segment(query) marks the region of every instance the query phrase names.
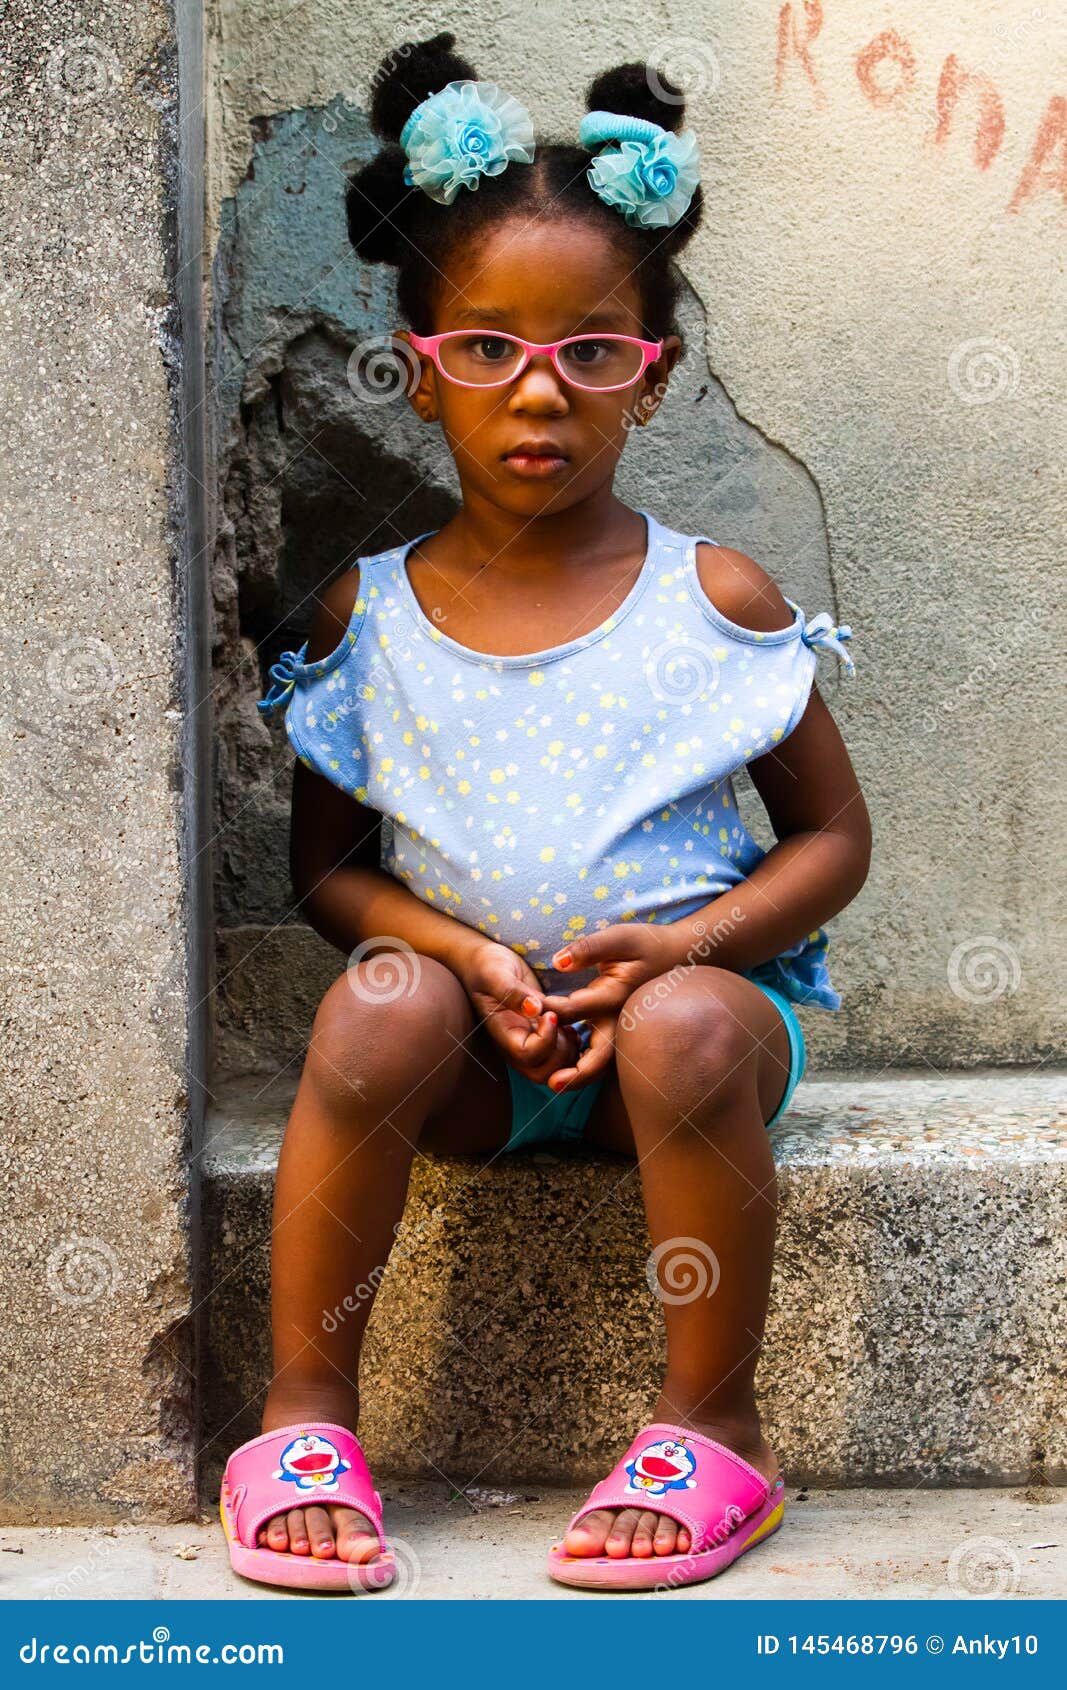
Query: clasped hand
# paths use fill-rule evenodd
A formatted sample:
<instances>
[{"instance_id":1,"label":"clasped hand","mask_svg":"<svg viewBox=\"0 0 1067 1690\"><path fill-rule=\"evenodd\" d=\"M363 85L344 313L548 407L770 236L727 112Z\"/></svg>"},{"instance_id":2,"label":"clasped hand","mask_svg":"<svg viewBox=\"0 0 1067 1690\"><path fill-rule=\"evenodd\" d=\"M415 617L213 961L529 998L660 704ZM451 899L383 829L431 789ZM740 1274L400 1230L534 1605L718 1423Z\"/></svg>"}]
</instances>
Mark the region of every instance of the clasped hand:
<instances>
[{"instance_id":1,"label":"clasped hand","mask_svg":"<svg viewBox=\"0 0 1067 1690\"><path fill-rule=\"evenodd\" d=\"M567 996L546 994L526 960L502 943L488 942L472 951L461 971L464 986L489 1035L501 1046L509 1063L530 1080L548 1085L555 1092L582 1088L606 1072L612 1062L618 1018L627 1000L645 983L692 959L681 952L679 932L635 924L617 924L571 940L551 958L556 970L578 973L596 967L597 977ZM575 1022L584 1022L590 1031L588 1041L582 1050Z\"/></svg>"}]
</instances>

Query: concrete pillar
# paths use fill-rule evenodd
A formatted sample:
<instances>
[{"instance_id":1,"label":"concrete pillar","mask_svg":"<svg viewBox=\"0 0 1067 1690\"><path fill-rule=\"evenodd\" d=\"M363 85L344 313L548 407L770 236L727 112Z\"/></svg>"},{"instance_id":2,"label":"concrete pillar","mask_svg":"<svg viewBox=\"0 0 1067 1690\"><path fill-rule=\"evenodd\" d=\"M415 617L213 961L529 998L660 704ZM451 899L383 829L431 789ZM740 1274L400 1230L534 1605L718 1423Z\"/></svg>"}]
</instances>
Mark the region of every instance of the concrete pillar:
<instances>
[{"instance_id":1,"label":"concrete pillar","mask_svg":"<svg viewBox=\"0 0 1067 1690\"><path fill-rule=\"evenodd\" d=\"M196 575L204 512L190 498L181 433L198 434L195 370L183 367L200 288L194 227L178 217L180 133L195 184L200 93L179 105L179 25L160 0L13 0L3 19L8 102L0 142L5 207L0 349L5 471L0 487L0 731L3 739L0 858L5 893L0 934L3 1267L0 1286L2 1517L26 1520L188 1516L195 1500L190 1143L200 1114L205 984L200 943L203 840L193 747L203 740ZM197 75L200 9L182 7Z\"/></svg>"}]
</instances>

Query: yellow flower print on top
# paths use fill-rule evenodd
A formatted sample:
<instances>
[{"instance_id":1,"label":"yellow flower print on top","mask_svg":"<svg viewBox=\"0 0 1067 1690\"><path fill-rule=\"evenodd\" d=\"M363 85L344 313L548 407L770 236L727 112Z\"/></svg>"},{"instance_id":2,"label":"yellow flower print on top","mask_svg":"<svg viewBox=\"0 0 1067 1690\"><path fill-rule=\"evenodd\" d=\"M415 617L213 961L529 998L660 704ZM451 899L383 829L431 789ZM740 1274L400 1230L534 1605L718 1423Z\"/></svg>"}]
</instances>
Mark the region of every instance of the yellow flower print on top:
<instances>
[{"instance_id":1,"label":"yellow flower print on top","mask_svg":"<svg viewBox=\"0 0 1067 1690\"><path fill-rule=\"evenodd\" d=\"M432 906L534 956L548 957L570 936L633 919L661 923L692 916L740 882L766 854L739 821L730 782L736 772L782 744L812 681L814 648L800 637L810 624L798 607L794 628L760 642L723 624L702 593L695 565L696 539L667 528L645 512L649 544L638 588L583 641L568 640L533 666L526 658L495 660L433 639L412 604L400 546L360 560L362 632L320 677L301 660L286 714L295 751L314 769L383 815L383 866ZM793 964L806 1001L833 1004L822 961L826 935L819 928L809 942L818 954L778 960L787 977ZM686 691L689 651L697 684ZM715 666L702 679L699 654Z\"/></svg>"}]
</instances>

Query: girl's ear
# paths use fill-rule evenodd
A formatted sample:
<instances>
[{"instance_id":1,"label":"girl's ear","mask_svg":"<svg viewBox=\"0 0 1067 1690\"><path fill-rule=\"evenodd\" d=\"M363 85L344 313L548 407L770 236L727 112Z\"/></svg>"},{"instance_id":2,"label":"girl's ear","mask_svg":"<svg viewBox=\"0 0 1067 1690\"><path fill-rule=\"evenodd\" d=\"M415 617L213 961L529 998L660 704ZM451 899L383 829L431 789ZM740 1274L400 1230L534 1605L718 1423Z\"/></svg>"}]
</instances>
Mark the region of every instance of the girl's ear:
<instances>
[{"instance_id":1,"label":"girl's ear","mask_svg":"<svg viewBox=\"0 0 1067 1690\"><path fill-rule=\"evenodd\" d=\"M400 330L393 333L392 340L402 343L402 349L398 354L405 372L405 391L410 403L422 421L429 423L438 420L436 373L433 361L429 356L418 354L410 344L410 335L408 331Z\"/></svg>"},{"instance_id":2,"label":"girl's ear","mask_svg":"<svg viewBox=\"0 0 1067 1690\"><path fill-rule=\"evenodd\" d=\"M648 424L665 395L670 374L682 351L682 342L678 335L670 335L664 338L662 351L656 361L650 365L644 375L640 399L634 409L642 423Z\"/></svg>"}]
</instances>

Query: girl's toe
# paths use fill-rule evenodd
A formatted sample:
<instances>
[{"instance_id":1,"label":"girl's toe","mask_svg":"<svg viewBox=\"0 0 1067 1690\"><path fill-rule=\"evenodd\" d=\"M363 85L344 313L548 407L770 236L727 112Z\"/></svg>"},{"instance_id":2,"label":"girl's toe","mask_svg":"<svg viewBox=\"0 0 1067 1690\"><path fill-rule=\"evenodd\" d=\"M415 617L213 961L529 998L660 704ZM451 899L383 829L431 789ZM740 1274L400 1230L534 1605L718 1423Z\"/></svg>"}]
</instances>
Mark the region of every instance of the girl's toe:
<instances>
[{"instance_id":1,"label":"girl's toe","mask_svg":"<svg viewBox=\"0 0 1067 1690\"><path fill-rule=\"evenodd\" d=\"M326 1559L335 1557L336 1551L332 1524L326 1509L322 1507L310 1507L305 1512L305 1519L312 1555L317 1558Z\"/></svg>"},{"instance_id":2,"label":"girl's toe","mask_svg":"<svg viewBox=\"0 0 1067 1690\"><path fill-rule=\"evenodd\" d=\"M309 1554L309 1545L303 1510L291 1510L288 1516L288 1539L290 1551L295 1554L304 1555Z\"/></svg>"},{"instance_id":3,"label":"girl's toe","mask_svg":"<svg viewBox=\"0 0 1067 1690\"><path fill-rule=\"evenodd\" d=\"M287 1522L285 1515L276 1515L269 1521L266 1530L267 1545L272 1551L285 1553L288 1549L289 1543Z\"/></svg>"},{"instance_id":4,"label":"girl's toe","mask_svg":"<svg viewBox=\"0 0 1067 1690\"><path fill-rule=\"evenodd\" d=\"M678 1526L674 1520L666 1516L660 1516L655 1530L654 1541L654 1550L657 1555L669 1555L675 1553L678 1539Z\"/></svg>"},{"instance_id":5,"label":"girl's toe","mask_svg":"<svg viewBox=\"0 0 1067 1690\"><path fill-rule=\"evenodd\" d=\"M647 1558L653 1554L653 1541L658 1517L652 1511L643 1511L640 1516L632 1538L631 1552L634 1557Z\"/></svg>"},{"instance_id":6,"label":"girl's toe","mask_svg":"<svg viewBox=\"0 0 1067 1690\"><path fill-rule=\"evenodd\" d=\"M616 1514L614 1523L609 1533L606 1543L606 1553L614 1558L624 1558L630 1555L633 1536L639 1517L639 1511L635 1509L623 1509Z\"/></svg>"},{"instance_id":7,"label":"girl's toe","mask_svg":"<svg viewBox=\"0 0 1067 1690\"><path fill-rule=\"evenodd\" d=\"M374 1558L380 1551L379 1539L369 1521L357 1511L338 1507L330 1510L335 1530L336 1550L338 1558L353 1564L362 1564Z\"/></svg>"},{"instance_id":8,"label":"girl's toe","mask_svg":"<svg viewBox=\"0 0 1067 1690\"><path fill-rule=\"evenodd\" d=\"M611 1528L613 1516L609 1510L595 1510L586 1515L580 1522L569 1530L564 1539L564 1548L567 1554L593 1556L603 1554L608 1533Z\"/></svg>"}]
</instances>

